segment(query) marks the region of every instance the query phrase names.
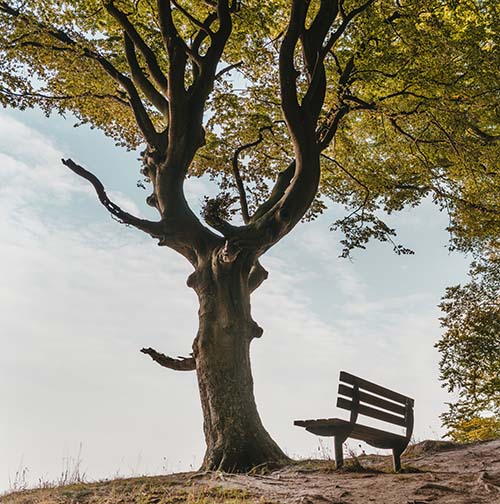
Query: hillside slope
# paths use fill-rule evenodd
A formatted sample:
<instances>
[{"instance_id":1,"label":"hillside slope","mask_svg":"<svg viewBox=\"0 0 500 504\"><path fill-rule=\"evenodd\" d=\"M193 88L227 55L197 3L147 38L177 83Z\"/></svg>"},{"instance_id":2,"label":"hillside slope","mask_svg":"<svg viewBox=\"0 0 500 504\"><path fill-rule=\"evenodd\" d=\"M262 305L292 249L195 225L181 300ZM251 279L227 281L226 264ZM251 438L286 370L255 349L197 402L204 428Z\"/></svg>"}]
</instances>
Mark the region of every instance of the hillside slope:
<instances>
[{"instance_id":1,"label":"hillside slope","mask_svg":"<svg viewBox=\"0 0 500 504\"><path fill-rule=\"evenodd\" d=\"M457 446L445 442L425 441L409 448L403 458L404 472L397 474L390 473L390 458L386 456L368 455L349 460L346 469L334 472L332 461L304 461L263 474L187 473L164 476L135 478L26 491L3 496L0 500L2 504L181 504L207 504L211 503L232 504L358 504L370 502L398 504L450 503L457 504L500 504L500 440Z\"/></svg>"}]
</instances>

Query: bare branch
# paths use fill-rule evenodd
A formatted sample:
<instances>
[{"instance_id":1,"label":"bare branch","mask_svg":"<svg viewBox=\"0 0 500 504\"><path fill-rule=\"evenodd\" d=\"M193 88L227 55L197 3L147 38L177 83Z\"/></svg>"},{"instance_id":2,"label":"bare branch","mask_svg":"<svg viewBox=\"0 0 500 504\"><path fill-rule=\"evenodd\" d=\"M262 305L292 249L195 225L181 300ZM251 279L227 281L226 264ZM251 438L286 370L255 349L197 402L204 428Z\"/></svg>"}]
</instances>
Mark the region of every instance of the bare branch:
<instances>
[{"instance_id":1,"label":"bare branch","mask_svg":"<svg viewBox=\"0 0 500 504\"><path fill-rule=\"evenodd\" d=\"M192 43L192 50L197 54L199 54L201 46L203 42L208 36L208 32L204 30L199 30ZM210 12L202 23L209 29L214 22L217 18L217 12Z\"/></svg>"},{"instance_id":2,"label":"bare branch","mask_svg":"<svg viewBox=\"0 0 500 504\"><path fill-rule=\"evenodd\" d=\"M205 32L208 36L213 37L214 34L210 28L210 24L201 21L188 12L185 8L181 6L177 0L171 0L173 5L193 24Z\"/></svg>"},{"instance_id":3,"label":"bare branch","mask_svg":"<svg viewBox=\"0 0 500 504\"><path fill-rule=\"evenodd\" d=\"M302 33L303 33L305 20L308 9L305 2L294 0L292 6L290 20L280 48L279 61L280 85L283 112L288 126L293 136L298 125L302 120L301 112L297 94L297 81L298 73L295 67L294 62L295 49Z\"/></svg>"},{"instance_id":4,"label":"bare branch","mask_svg":"<svg viewBox=\"0 0 500 504\"><path fill-rule=\"evenodd\" d=\"M261 218L277 204L284 194L290 183L295 173L296 165L294 160L286 169L279 173L271 194L269 198L260 206L252 217L251 221L253 222Z\"/></svg>"},{"instance_id":5,"label":"bare branch","mask_svg":"<svg viewBox=\"0 0 500 504\"><path fill-rule=\"evenodd\" d=\"M193 84L192 89L191 102L194 109L198 115L202 114L205 103L213 87L216 78L217 66L219 63L226 43L232 31L232 20L231 13L238 8L235 6L238 2L230 7L227 0L218 0L216 12L216 17L209 15L204 23L208 26L217 18L219 25L217 30L211 37L211 43L203 57L199 59L199 64L200 74ZM204 30L200 30L199 35L193 43L193 50L197 52L205 36Z\"/></svg>"},{"instance_id":6,"label":"bare branch","mask_svg":"<svg viewBox=\"0 0 500 504\"><path fill-rule=\"evenodd\" d=\"M408 84L403 90L396 92L390 94L379 98L377 100L381 102L395 97L404 96L411 96L417 98L421 98L419 99L430 101L437 100L439 99L435 97L427 96L423 95L409 91L407 90L413 86L413 84Z\"/></svg>"},{"instance_id":7,"label":"bare branch","mask_svg":"<svg viewBox=\"0 0 500 504\"><path fill-rule=\"evenodd\" d=\"M171 6L174 2L171 0L157 0L160 29L165 46L169 55L170 62L169 69L169 86L171 81L172 65L176 67L180 65L179 69L175 68L175 75L184 75L187 57L189 58L199 66L201 65L201 56L189 46L179 33L175 25L172 15L172 10ZM200 30L204 33L206 31Z\"/></svg>"},{"instance_id":8,"label":"bare branch","mask_svg":"<svg viewBox=\"0 0 500 504\"><path fill-rule=\"evenodd\" d=\"M112 100L126 107L131 108L130 104L127 100L120 96L111 94L97 94L90 92L86 92L73 95L52 95L34 92L17 93L9 89L0 86L0 94L1 94L18 98L29 97L38 98L47 102L54 101L62 101L82 99L89 98L103 100Z\"/></svg>"},{"instance_id":9,"label":"bare branch","mask_svg":"<svg viewBox=\"0 0 500 504\"><path fill-rule=\"evenodd\" d=\"M164 229L162 223L141 219L130 214L124 211L116 204L109 200L103 185L99 179L93 174L74 162L70 159L62 160L62 163L76 174L90 182L94 188L100 201L107 210L122 223L132 226L145 232L156 238L162 238L164 234Z\"/></svg>"},{"instance_id":10,"label":"bare branch","mask_svg":"<svg viewBox=\"0 0 500 504\"><path fill-rule=\"evenodd\" d=\"M373 102L367 102L364 100L356 96L347 93L344 97L345 102L346 101L350 101L354 103L358 104L358 106L353 108L355 109L353 110L372 110L376 108L376 104Z\"/></svg>"},{"instance_id":11,"label":"bare branch","mask_svg":"<svg viewBox=\"0 0 500 504\"><path fill-rule=\"evenodd\" d=\"M418 145L419 144L432 144L445 143L445 140L439 139L434 139L436 140L418 138L403 129L398 123L394 117L389 116L389 120L393 127L400 133L404 136L408 138L413 142Z\"/></svg>"},{"instance_id":12,"label":"bare branch","mask_svg":"<svg viewBox=\"0 0 500 504\"><path fill-rule=\"evenodd\" d=\"M366 185L350 172L340 163L335 159L331 157L324 154L321 154L322 157L332 162L339 168L350 178L353 180L364 189L367 194L371 193L369 189Z\"/></svg>"},{"instance_id":13,"label":"bare branch","mask_svg":"<svg viewBox=\"0 0 500 504\"><path fill-rule=\"evenodd\" d=\"M469 127L472 132L478 137L482 140L487 143L493 143L500 140L500 135L492 135L487 133L482 130L477 126L473 124L469 124Z\"/></svg>"},{"instance_id":14,"label":"bare branch","mask_svg":"<svg viewBox=\"0 0 500 504\"><path fill-rule=\"evenodd\" d=\"M192 371L196 370L196 360L192 357L183 357L173 358L160 353L155 350L151 348L144 348L140 350L140 352L150 356L153 360L162 366L173 370L180 371Z\"/></svg>"},{"instance_id":15,"label":"bare branch","mask_svg":"<svg viewBox=\"0 0 500 504\"><path fill-rule=\"evenodd\" d=\"M161 91L166 92L167 88L167 80L160 67L153 51L146 43L124 13L115 6L113 0L109 0L105 5L106 9L120 25L124 30L134 45L143 55L147 65L150 74L155 83Z\"/></svg>"},{"instance_id":16,"label":"bare branch","mask_svg":"<svg viewBox=\"0 0 500 504\"><path fill-rule=\"evenodd\" d=\"M411 191L417 192L424 195L430 192L434 193L436 198L450 202L451 202L458 207L463 207L474 210L497 217L500 213L500 207L493 205L487 205L482 202L479 203L454 194L441 188L436 184L424 185L410 184L406 184L395 184L393 187L400 190Z\"/></svg>"},{"instance_id":17,"label":"bare branch","mask_svg":"<svg viewBox=\"0 0 500 504\"><path fill-rule=\"evenodd\" d=\"M349 106L344 104L337 110L332 112L331 118L327 117L325 123L319 128L317 133L319 144L320 151L325 150L331 142L337 131L341 120L349 111Z\"/></svg>"},{"instance_id":18,"label":"bare branch","mask_svg":"<svg viewBox=\"0 0 500 504\"><path fill-rule=\"evenodd\" d=\"M187 60L188 49L184 41L180 36L176 28L172 17L171 0L157 0L157 4L159 16L159 22L162 38L169 57L168 84L169 82L168 93L169 101L179 105L184 104L186 99L186 90L184 84Z\"/></svg>"},{"instance_id":19,"label":"bare branch","mask_svg":"<svg viewBox=\"0 0 500 504\"><path fill-rule=\"evenodd\" d=\"M347 15L343 14L343 20L341 24L324 45L323 50L325 54L330 51L333 46L339 39L343 34L347 28L352 19L366 10L375 0L369 0L363 4L359 7L352 10ZM344 11L341 9L341 13Z\"/></svg>"},{"instance_id":20,"label":"bare branch","mask_svg":"<svg viewBox=\"0 0 500 504\"><path fill-rule=\"evenodd\" d=\"M145 75L142 70L137 59L135 51L135 47L131 39L128 34L124 31L124 44L127 61L130 68L133 82L139 87L144 94L156 108L160 112L166 117L168 114L168 103L164 96L159 92L155 88Z\"/></svg>"},{"instance_id":21,"label":"bare branch","mask_svg":"<svg viewBox=\"0 0 500 504\"><path fill-rule=\"evenodd\" d=\"M215 80L217 80L221 78L224 74L232 70L241 66L242 66L243 62L241 61L227 66L219 71L215 76Z\"/></svg>"},{"instance_id":22,"label":"bare branch","mask_svg":"<svg viewBox=\"0 0 500 504\"><path fill-rule=\"evenodd\" d=\"M300 37L302 44L303 54L309 81L309 86L305 95L302 101L302 108L307 109L314 120L318 119L323 103L326 90L326 74L324 64L324 60L327 53L322 48L324 40L337 16L339 11L338 1L330 0L321 0L319 9L309 29L302 30Z\"/></svg>"},{"instance_id":23,"label":"bare branch","mask_svg":"<svg viewBox=\"0 0 500 504\"><path fill-rule=\"evenodd\" d=\"M235 151L232 160L233 171L238 191L243 220L245 224L249 223L250 219L249 215L247 198L245 188L241 176L238 159L241 153L259 144L263 141L263 131L271 128L271 126L266 126L259 129L259 134L257 140L250 142L239 147Z\"/></svg>"},{"instance_id":24,"label":"bare branch","mask_svg":"<svg viewBox=\"0 0 500 504\"><path fill-rule=\"evenodd\" d=\"M160 135L156 130L132 81L127 77L121 73L106 59L97 53L84 47L84 55L97 61L107 74L123 87L128 94L130 103L137 123L147 142L156 147L161 147L161 142Z\"/></svg>"},{"instance_id":25,"label":"bare branch","mask_svg":"<svg viewBox=\"0 0 500 504\"><path fill-rule=\"evenodd\" d=\"M432 118L432 123L445 135L449 142L455 152L455 153L459 154L459 150L456 144L456 143L452 137L441 124L436 118L432 112L428 112L429 114Z\"/></svg>"}]
</instances>

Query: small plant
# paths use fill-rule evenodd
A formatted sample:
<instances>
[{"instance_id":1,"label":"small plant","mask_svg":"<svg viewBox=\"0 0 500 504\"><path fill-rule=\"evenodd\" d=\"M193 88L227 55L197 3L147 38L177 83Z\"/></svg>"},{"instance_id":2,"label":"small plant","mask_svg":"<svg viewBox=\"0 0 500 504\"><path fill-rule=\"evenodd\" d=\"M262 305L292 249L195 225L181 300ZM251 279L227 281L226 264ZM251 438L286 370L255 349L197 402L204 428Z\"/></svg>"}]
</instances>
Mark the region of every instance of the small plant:
<instances>
[{"instance_id":1,"label":"small plant","mask_svg":"<svg viewBox=\"0 0 500 504\"><path fill-rule=\"evenodd\" d=\"M76 457L69 456L63 457L63 468L61 473L58 479L55 484L55 486L66 486L75 484L84 483L86 479L86 475L84 471L83 473L81 467L83 461L81 456L82 450L82 443L80 443L78 451Z\"/></svg>"},{"instance_id":2,"label":"small plant","mask_svg":"<svg viewBox=\"0 0 500 504\"><path fill-rule=\"evenodd\" d=\"M360 461L358 456L354 450L354 449L348 446L346 450L348 456L345 461L343 469L350 472L362 472L366 470L362 465Z\"/></svg>"},{"instance_id":3,"label":"small plant","mask_svg":"<svg viewBox=\"0 0 500 504\"><path fill-rule=\"evenodd\" d=\"M322 460L333 460L332 452L331 448L326 445L323 439L319 438L318 439L318 451L320 454L319 458Z\"/></svg>"},{"instance_id":4,"label":"small plant","mask_svg":"<svg viewBox=\"0 0 500 504\"><path fill-rule=\"evenodd\" d=\"M28 487L28 476L29 470L23 463L22 458L21 461L13 479L12 480L9 473L9 492L16 492L26 490Z\"/></svg>"}]
</instances>

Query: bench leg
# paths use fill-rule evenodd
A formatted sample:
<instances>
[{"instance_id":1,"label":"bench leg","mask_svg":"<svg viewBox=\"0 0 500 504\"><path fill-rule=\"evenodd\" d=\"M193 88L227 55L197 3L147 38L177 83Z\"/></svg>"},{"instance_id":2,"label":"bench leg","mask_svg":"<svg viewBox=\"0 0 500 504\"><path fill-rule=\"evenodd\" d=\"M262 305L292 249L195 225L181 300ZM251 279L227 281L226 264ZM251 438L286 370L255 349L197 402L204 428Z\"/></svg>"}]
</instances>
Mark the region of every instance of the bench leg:
<instances>
[{"instance_id":1,"label":"bench leg","mask_svg":"<svg viewBox=\"0 0 500 504\"><path fill-rule=\"evenodd\" d=\"M404 450L401 450L400 448L396 448L392 450L393 454L393 467L395 472L399 472L401 469L401 455Z\"/></svg>"},{"instance_id":2,"label":"bench leg","mask_svg":"<svg viewBox=\"0 0 500 504\"><path fill-rule=\"evenodd\" d=\"M346 440L341 436L335 436L334 441L334 448L335 456L336 468L338 469L343 466L343 442Z\"/></svg>"}]
</instances>

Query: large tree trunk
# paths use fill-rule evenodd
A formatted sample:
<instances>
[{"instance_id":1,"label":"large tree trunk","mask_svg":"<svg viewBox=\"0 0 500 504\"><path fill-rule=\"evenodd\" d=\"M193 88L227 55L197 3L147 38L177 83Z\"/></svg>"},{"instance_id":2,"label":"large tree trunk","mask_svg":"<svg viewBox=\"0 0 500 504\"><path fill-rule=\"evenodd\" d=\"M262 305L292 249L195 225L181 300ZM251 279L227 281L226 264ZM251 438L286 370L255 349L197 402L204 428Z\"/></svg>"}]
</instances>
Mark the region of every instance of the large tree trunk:
<instances>
[{"instance_id":1,"label":"large tree trunk","mask_svg":"<svg viewBox=\"0 0 500 504\"><path fill-rule=\"evenodd\" d=\"M250 313L250 291L248 285L248 269L239 260L229 263L220 263L215 254L210 263L201 268L190 278L189 285L195 289L200 300L199 331L193 346L204 420L204 430L207 447L203 465L204 470L246 471L260 464L271 462L285 462L287 458L262 425L255 402L250 362L250 344L253 338L261 336L262 330L252 319Z\"/></svg>"}]
</instances>

